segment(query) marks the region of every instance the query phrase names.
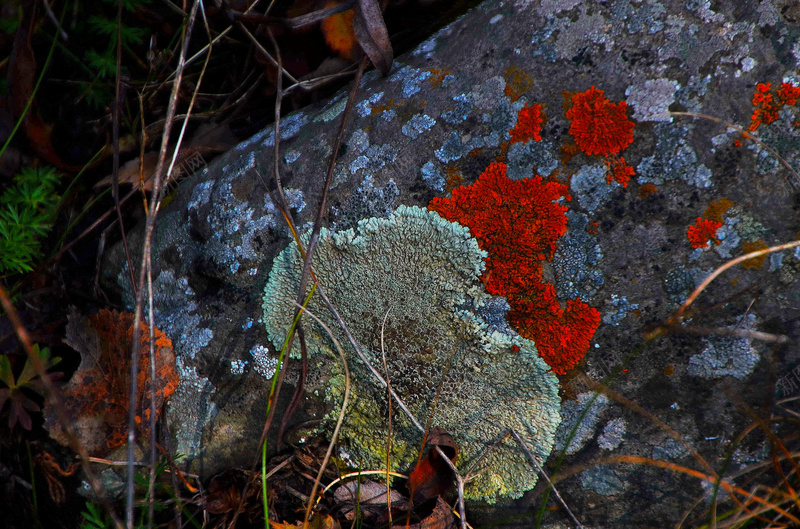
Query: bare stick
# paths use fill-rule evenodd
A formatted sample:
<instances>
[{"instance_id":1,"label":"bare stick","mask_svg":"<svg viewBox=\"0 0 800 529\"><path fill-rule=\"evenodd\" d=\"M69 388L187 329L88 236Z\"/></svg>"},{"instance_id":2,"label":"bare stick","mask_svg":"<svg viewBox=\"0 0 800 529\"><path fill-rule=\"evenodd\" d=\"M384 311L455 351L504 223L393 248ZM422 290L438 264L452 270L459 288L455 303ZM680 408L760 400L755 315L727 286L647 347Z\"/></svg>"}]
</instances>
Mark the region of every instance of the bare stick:
<instances>
[{"instance_id":1,"label":"bare stick","mask_svg":"<svg viewBox=\"0 0 800 529\"><path fill-rule=\"evenodd\" d=\"M392 400L390 394L388 394L387 402L388 404L387 427L387 445L386 468L386 483L387 505L389 520L389 526L393 525L391 498L390 479L389 474L390 468L392 423ZM384 371L386 375L387 389L391 389L390 377L388 367L386 360L384 334L386 322L391 311L391 306L387 310L382 323L380 339L381 343L381 352Z\"/></svg>"}]
</instances>

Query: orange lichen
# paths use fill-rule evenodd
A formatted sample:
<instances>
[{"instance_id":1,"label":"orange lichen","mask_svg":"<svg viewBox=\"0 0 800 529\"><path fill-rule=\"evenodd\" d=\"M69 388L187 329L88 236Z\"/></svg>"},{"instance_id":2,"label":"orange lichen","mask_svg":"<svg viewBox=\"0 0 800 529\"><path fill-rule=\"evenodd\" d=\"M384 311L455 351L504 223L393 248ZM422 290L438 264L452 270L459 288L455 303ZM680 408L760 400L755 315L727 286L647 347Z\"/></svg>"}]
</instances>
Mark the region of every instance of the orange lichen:
<instances>
[{"instance_id":1,"label":"orange lichen","mask_svg":"<svg viewBox=\"0 0 800 529\"><path fill-rule=\"evenodd\" d=\"M582 151L587 154L605 156L616 155L632 143L634 124L626 115L627 104L625 102L613 103L603 96L604 92L592 86L588 91L574 94L571 99L572 105L566 113L566 117L571 121L569 131Z\"/></svg>"},{"instance_id":2,"label":"orange lichen","mask_svg":"<svg viewBox=\"0 0 800 529\"><path fill-rule=\"evenodd\" d=\"M698 217L695 224L689 227L687 231L687 237L693 248L702 248L706 247L709 240L713 240L717 245L721 243L716 237L717 230L722 226L721 222Z\"/></svg>"},{"instance_id":3,"label":"orange lichen","mask_svg":"<svg viewBox=\"0 0 800 529\"><path fill-rule=\"evenodd\" d=\"M578 300L568 301L565 309L558 303L552 285L545 283L542 277L542 262L551 258L556 247L556 242L566 231L566 206L559 202L570 199L566 185L554 182L544 182L541 176L514 181L506 177L506 164L492 162L474 184L454 189L450 198L434 198L428 207L448 220L467 226L482 248L489 254L482 280L489 293L506 297L511 307L508 319L522 336L535 341L540 354L556 373L563 374L583 358L600 320L599 312Z\"/></svg>"},{"instance_id":4,"label":"orange lichen","mask_svg":"<svg viewBox=\"0 0 800 529\"><path fill-rule=\"evenodd\" d=\"M703 217L716 221L721 222L723 221L723 217L727 210L735 204L724 196L721 199L713 201L707 207L703 215Z\"/></svg>"},{"instance_id":5,"label":"orange lichen","mask_svg":"<svg viewBox=\"0 0 800 529\"><path fill-rule=\"evenodd\" d=\"M571 142L567 142L561 146L560 150L561 154L561 161L562 165L567 165L576 155L580 154L581 150L575 143Z\"/></svg>"},{"instance_id":6,"label":"orange lichen","mask_svg":"<svg viewBox=\"0 0 800 529\"><path fill-rule=\"evenodd\" d=\"M510 144L521 142L526 143L532 139L536 141L541 141L541 130L546 117L543 111L544 105L537 104L525 105L518 113L518 119L515 127L509 130L511 137Z\"/></svg>"},{"instance_id":7,"label":"orange lichen","mask_svg":"<svg viewBox=\"0 0 800 529\"><path fill-rule=\"evenodd\" d=\"M775 93L771 92L772 83L758 83L752 98L752 102L754 109L751 118L751 123L748 128L749 131L755 131L762 124L769 124L777 120L779 116L779 112L784 105L794 106L800 98L800 87L797 87L790 83L783 82Z\"/></svg>"},{"instance_id":8,"label":"orange lichen","mask_svg":"<svg viewBox=\"0 0 800 529\"><path fill-rule=\"evenodd\" d=\"M777 92L778 99L780 104L785 105L794 106L800 98L800 87L783 82Z\"/></svg>"},{"instance_id":9,"label":"orange lichen","mask_svg":"<svg viewBox=\"0 0 800 529\"><path fill-rule=\"evenodd\" d=\"M386 111L391 110L397 107L394 103L393 97L387 101L385 105L375 105L371 107L370 114L373 115L377 115Z\"/></svg>"},{"instance_id":10,"label":"orange lichen","mask_svg":"<svg viewBox=\"0 0 800 529\"><path fill-rule=\"evenodd\" d=\"M461 185L463 181L463 177L460 170L456 167L452 166L449 166L445 168L446 177L445 181L446 189L451 190Z\"/></svg>"},{"instance_id":11,"label":"orange lichen","mask_svg":"<svg viewBox=\"0 0 800 529\"><path fill-rule=\"evenodd\" d=\"M452 71L446 68L434 68L427 71L432 74L429 80L431 84L434 88L441 88L444 80L447 76L452 74Z\"/></svg>"},{"instance_id":12,"label":"orange lichen","mask_svg":"<svg viewBox=\"0 0 800 529\"><path fill-rule=\"evenodd\" d=\"M743 254L745 254L768 248L767 244L760 240L750 241L743 242L742 247ZM768 254L764 254L758 257L744 261L741 266L745 269L761 269L767 258Z\"/></svg>"},{"instance_id":13,"label":"orange lichen","mask_svg":"<svg viewBox=\"0 0 800 529\"><path fill-rule=\"evenodd\" d=\"M523 94L532 90L534 85L533 78L515 66L511 66L505 70L504 75L506 82L506 86L504 90L505 95L509 97L513 101L518 100Z\"/></svg>"},{"instance_id":14,"label":"orange lichen","mask_svg":"<svg viewBox=\"0 0 800 529\"><path fill-rule=\"evenodd\" d=\"M607 184L611 184L612 180L622 184L624 188L627 188L628 183L632 177L636 175L634 168L626 164L625 157L620 157L606 162L609 168L606 178Z\"/></svg>"},{"instance_id":15,"label":"orange lichen","mask_svg":"<svg viewBox=\"0 0 800 529\"><path fill-rule=\"evenodd\" d=\"M644 183L640 188L637 196L641 199L646 199L658 192L657 186L651 183Z\"/></svg>"},{"instance_id":16,"label":"orange lichen","mask_svg":"<svg viewBox=\"0 0 800 529\"><path fill-rule=\"evenodd\" d=\"M353 59L357 50L359 49L353 28L354 9L350 9L330 16L324 19L321 23L321 28L326 42L331 49L343 58L351 60ZM325 3L325 7L330 7L335 5L339 2L329 1Z\"/></svg>"}]
</instances>

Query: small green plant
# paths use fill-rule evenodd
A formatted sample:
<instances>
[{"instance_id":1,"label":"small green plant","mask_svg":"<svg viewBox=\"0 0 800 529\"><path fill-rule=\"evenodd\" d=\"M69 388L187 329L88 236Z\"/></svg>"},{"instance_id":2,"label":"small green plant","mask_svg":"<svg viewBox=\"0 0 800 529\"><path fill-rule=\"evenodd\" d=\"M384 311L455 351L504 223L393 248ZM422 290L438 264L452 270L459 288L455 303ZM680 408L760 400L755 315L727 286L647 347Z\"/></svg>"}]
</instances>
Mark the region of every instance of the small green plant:
<instances>
[{"instance_id":1,"label":"small green plant","mask_svg":"<svg viewBox=\"0 0 800 529\"><path fill-rule=\"evenodd\" d=\"M0 195L0 274L19 273L33 270L33 263L41 254L40 248L41 240L51 229L59 202L59 197L55 192L60 180L59 174L53 168L35 168L27 167L15 176L13 184Z\"/></svg>"},{"instance_id":2,"label":"small green plant","mask_svg":"<svg viewBox=\"0 0 800 529\"><path fill-rule=\"evenodd\" d=\"M15 378L12 369L8 356L4 355L0 357L0 381L8 387L0 388L0 412L4 407L6 401L10 402L10 408L8 424L12 430L18 421L27 431L32 429L32 421L28 411L38 412L41 408L30 397L26 395L24 389L44 396L45 391L43 382L35 370L33 360L29 357L18 377ZM51 358L49 348L40 349L38 344L33 346L33 352L47 369L56 365L61 361L59 357ZM46 375L52 380L60 377L62 373L50 373Z\"/></svg>"},{"instance_id":3,"label":"small green plant","mask_svg":"<svg viewBox=\"0 0 800 529\"><path fill-rule=\"evenodd\" d=\"M81 529L104 529L113 527L111 520L107 513L102 512L102 509L95 503L91 501L86 501L86 510L81 513L84 520L81 524Z\"/></svg>"}]
</instances>

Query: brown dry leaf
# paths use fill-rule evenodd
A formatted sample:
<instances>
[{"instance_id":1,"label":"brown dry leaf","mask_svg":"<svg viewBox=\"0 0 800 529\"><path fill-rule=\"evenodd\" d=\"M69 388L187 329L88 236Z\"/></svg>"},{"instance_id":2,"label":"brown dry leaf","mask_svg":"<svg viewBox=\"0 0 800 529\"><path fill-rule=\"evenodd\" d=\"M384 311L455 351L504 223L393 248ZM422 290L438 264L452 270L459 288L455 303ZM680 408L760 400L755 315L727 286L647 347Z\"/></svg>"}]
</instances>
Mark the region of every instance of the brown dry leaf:
<instances>
[{"instance_id":1,"label":"brown dry leaf","mask_svg":"<svg viewBox=\"0 0 800 529\"><path fill-rule=\"evenodd\" d=\"M376 0L358 0L353 21L353 30L361 48L373 64L384 76L389 73L393 60L393 52L387 29L383 17L381 7Z\"/></svg>"},{"instance_id":2,"label":"brown dry leaf","mask_svg":"<svg viewBox=\"0 0 800 529\"><path fill-rule=\"evenodd\" d=\"M65 342L82 354L81 364L69 382L62 390L63 402L79 440L91 455L103 456L126 442L130 384L130 354L132 347L134 314L105 310L89 317L82 316L73 309L69 314ZM157 417L165 402L177 387L179 379L175 367L175 359L171 340L155 328L156 380L151 382L149 364L149 331L146 325L140 324L140 351L137 390L136 418L138 435L141 439L149 438L151 388L155 389ZM44 410L45 424L52 438L63 444L67 444L66 435L56 418L51 406L48 402Z\"/></svg>"},{"instance_id":3,"label":"brown dry leaf","mask_svg":"<svg viewBox=\"0 0 800 529\"><path fill-rule=\"evenodd\" d=\"M341 529L340 524L329 515L321 516L323 515L318 515L311 522L305 523L301 522L297 525L294 524L274 522L270 521L270 525L272 529Z\"/></svg>"},{"instance_id":4,"label":"brown dry leaf","mask_svg":"<svg viewBox=\"0 0 800 529\"><path fill-rule=\"evenodd\" d=\"M408 526L404 525L396 525L391 529L450 529L456 526L456 522L452 512L452 508L440 497L438 497L436 505L433 511L429 516L417 523Z\"/></svg>"},{"instance_id":5,"label":"brown dry leaf","mask_svg":"<svg viewBox=\"0 0 800 529\"><path fill-rule=\"evenodd\" d=\"M326 42L330 48L340 56L346 59L353 60L356 58L357 42L353 27L354 10L350 9L330 16L322 20L320 27ZM325 7L330 7L336 5L335 0L330 0L325 3Z\"/></svg>"}]
</instances>

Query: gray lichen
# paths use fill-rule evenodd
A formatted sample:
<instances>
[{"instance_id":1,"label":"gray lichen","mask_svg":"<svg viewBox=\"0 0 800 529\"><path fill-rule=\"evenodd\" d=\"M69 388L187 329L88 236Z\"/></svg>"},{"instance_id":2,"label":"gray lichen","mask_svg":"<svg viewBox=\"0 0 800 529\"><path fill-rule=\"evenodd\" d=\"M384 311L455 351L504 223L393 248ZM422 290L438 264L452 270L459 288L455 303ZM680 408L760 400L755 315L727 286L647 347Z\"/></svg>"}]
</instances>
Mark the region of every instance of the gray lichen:
<instances>
[{"instance_id":1,"label":"gray lichen","mask_svg":"<svg viewBox=\"0 0 800 529\"><path fill-rule=\"evenodd\" d=\"M660 123L655 127L656 143L655 151L653 155L642 159L637 168L638 179L639 183L652 183L660 186L669 181L682 180L688 184L701 188L706 188L712 185L710 169L703 164L698 163L698 158L695 150L686 139L692 127L681 127L666 123Z\"/></svg>"},{"instance_id":2,"label":"gray lichen","mask_svg":"<svg viewBox=\"0 0 800 529\"><path fill-rule=\"evenodd\" d=\"M702 353L692 356L689 361L687 372L690 376L695 376L705 378L718 378L724 376L730 376L742 380L751 374L760 357L749 338L740 338L724 336L716 336L704 339L706 346ZM751 314L746 319L743 326L736 327L748 330L755 330L755 317Z\"/></svg>"}]
</instances>

